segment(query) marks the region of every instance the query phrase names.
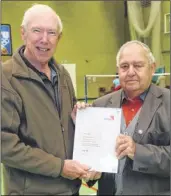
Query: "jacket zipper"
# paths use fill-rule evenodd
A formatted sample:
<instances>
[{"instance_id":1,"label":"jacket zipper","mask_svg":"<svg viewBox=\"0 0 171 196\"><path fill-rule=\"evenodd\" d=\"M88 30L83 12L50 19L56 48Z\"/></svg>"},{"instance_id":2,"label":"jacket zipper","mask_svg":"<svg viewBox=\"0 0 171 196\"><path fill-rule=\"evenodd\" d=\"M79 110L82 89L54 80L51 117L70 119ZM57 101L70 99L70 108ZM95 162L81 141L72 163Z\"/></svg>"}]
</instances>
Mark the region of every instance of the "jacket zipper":
<instances>
[{"instance_id":1,"label":"jacket zipper","mask_svg":"<svg viewBox=\"0 0 171 196\"><path fill-rule=\"evenodd\" d=\"M67 154L65 140L64 135L64 131L65 131L61 121L61 117L60 110L59 112L56 104L57 103L54 103L56 111L57 111L59 117L61 129L62 131L63 140L64 144L65 158L66 160L67 158ZM56 92L55 94L55 100L56 98Z\"/></svg>"},{"instance_id":2,"label":"jacket zipper","mask_svg":"<svg viewBox=\"0 0 171 196\"><path fill-rule=\"evenodd\" d=\"M62 124L61 122L61 124L62 132L64 145L65 155L66 160L67 158L67 154L65 141L64 134L64 128Z\"/></svg>"},{"instance_id":3,"label":"jacket zipper","mask_svg":"<svg viewBox=\"0 0 171 196\"><path fill-rule=\"evenodd\" d=\"M61 121L62 120L61 117L61 101L59 101L63 98L60 99L60 96L58 99L56 96L56 88L54 88L55 98L56 105L55 103L56 109L57 111L60 119L60 123L62 131L63 140L64 144L65 158L66 160L67 158L67 153L65 139L64 135L64 131L65 131ZM59 96L61 94L61 97L62 95L60 92L59 90L60 88L59 76L57 72L57 79L58 83L57 92ZM59 112L58 110L59 107Z\"/></svg>"}]
</instances>

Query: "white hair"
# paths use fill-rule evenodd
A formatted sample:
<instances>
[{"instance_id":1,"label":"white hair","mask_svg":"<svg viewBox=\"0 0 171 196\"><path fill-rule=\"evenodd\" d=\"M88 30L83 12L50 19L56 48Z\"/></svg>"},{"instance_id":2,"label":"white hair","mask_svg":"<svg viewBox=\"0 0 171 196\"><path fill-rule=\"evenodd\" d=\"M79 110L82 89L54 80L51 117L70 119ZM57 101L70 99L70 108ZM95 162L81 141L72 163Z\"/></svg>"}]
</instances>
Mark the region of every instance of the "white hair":
<instances>
[{"instance_id":1,"label":"white hair","mask_svg":"<svg viewBox=\"0 0 171 196\"><path fill-rule=\"evenodd\" d=\"M116 59L116 64L118 68L119 66L119 62L121 54L124 48L129 45L132 44L136 43L137 44L141 46L142 46L142 47L145 51L147 55L148 60L150 65L154 63L155 63L155 59L149 47L145 44L137 40L132 40L134 41L129 41L122 45L117 54Z\"/></svg>"},{"instance_id":2,"label":"white hair","mask_svg":"<svg viewBox=\"0 0 171 196\"><path fill-rule=\"evenodd\" d=\"M62 32L63 28L62 22L60 18L52 8L47 5L41 4L33 4L32 7L29 8L25 11L21 25L22 26L25 28L27 28L27 26L30 21L32 15L35 14L42 12L46 12L48 11L54 13L56 16L57 21L58 25L58 33L60 34Z\"/></svg>"}]
</instances>

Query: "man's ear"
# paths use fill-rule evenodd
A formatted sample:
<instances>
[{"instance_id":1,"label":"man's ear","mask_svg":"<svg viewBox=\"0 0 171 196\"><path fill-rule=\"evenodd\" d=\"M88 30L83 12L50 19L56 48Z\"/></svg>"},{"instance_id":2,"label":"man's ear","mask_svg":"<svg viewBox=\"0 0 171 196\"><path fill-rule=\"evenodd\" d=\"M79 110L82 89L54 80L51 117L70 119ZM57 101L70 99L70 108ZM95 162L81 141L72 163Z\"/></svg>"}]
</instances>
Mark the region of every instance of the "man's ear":
<instances>
[{"instance_id":1,"label":"man's ear","mask_svg":"<svg viewBox=\"0 0 171 196\"><path fill-rule=\"evenodd\" d=\"M118 65L117 67L116 65L116 73L118 73L119 69Z\"/></svg>"},{"instance_id":2,"label":"man's ear","mask_svg":"<svg viewBox=\"0 0 171 196\"><path fill-rule=\"evenodd\" d=\"M155 73L156 67L156 63L154 63L150 66L152 66L152 72Z\"/></svg>"},{"instance_id":3,"label":"man's ear","mask_svg":"<svg viewBox=\"0 0 171 196\"><path fill-rule=\"evenodd\" d=\"M60 40L62 36L62 32L61 32L58 37L58 42Z\"/></svg>"},{"instance_id":4,"label":"man's ear","mask_svg":"<svg viewBox=\"0 0 171 196\"><path fill-rule=\"evenodd\" d=\"M26 34L25 30L23 26L20 27L20 32L22 40L25 41Z\"/></svg>"}]
</instances>

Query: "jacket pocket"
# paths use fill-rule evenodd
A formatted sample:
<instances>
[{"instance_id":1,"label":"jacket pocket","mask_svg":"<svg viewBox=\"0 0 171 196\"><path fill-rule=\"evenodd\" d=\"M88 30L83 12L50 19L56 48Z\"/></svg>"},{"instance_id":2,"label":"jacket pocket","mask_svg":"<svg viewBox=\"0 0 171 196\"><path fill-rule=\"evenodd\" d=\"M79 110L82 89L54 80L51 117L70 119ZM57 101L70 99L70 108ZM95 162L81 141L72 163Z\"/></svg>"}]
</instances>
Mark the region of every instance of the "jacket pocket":
<instances>
[{"instance_id":1,"label":"jacket pocket","mask_svg":"<svg viewBox=\"0 0 171 196\"><path fill-rule=\"evenodd\" d=\"M150 144L160 146L166 146L170 144L170 136L168 132L161 132L157 130L156 131L150 132L148 134L148 140Z\"/></svg>"},{"instance_id":2,"label":"jacket pocket","mask_svg":"<svg viewBox=\"0 0 171 196\"><path fill-rule=\"evenodd\" d=\"M29 195L53 195L65 193L69 193L71 190L70 189L69 183L68 181L70 180L63 179L65 178L59 177L55 178L41 175L37 174L34 174L28 173L25 180L25 185L24 194ZM71 196L72 192L70 194Z\"/></svg>"}]
</instances>

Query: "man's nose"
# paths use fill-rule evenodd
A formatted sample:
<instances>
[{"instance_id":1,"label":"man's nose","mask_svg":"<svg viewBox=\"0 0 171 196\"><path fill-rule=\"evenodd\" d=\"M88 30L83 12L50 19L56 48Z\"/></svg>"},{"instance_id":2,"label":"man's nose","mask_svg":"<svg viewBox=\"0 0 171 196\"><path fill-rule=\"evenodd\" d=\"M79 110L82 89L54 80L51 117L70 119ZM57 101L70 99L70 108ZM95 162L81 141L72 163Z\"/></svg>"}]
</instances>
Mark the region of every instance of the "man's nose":
<instances>
[{"instance_id":1,"label":"man's nose","mask_svg":"<svg viewBox=\"0 0 171 196\"><path fill-rule=\"evenodd\" d=\"M48 36L47 32L44 32L42 36L42 41L43 43L47 43L48 41Z\"/></svg>"},{"instance_id":2,"label":"man's nose","mask_svg":"<svg viewBox=\"0 0 171 196\"><path fill-rule=\"evenodd\" d=\"M135 74L135 70L133 65L130 65L128 71L128 75L134 75Z\"/></svg>"}]
</instances>

